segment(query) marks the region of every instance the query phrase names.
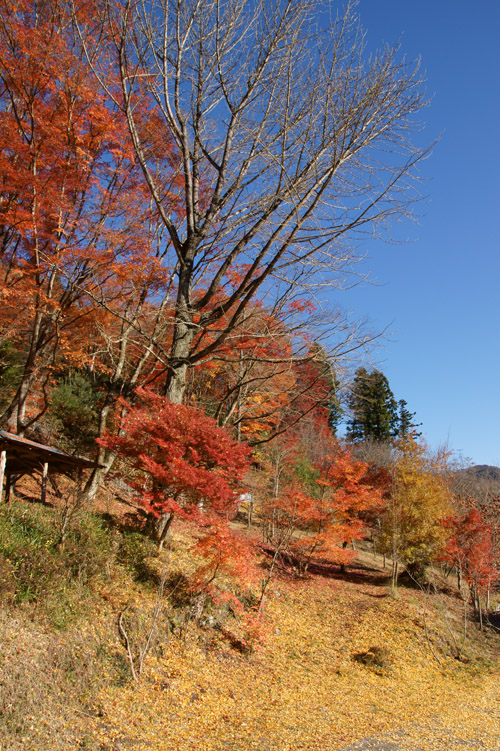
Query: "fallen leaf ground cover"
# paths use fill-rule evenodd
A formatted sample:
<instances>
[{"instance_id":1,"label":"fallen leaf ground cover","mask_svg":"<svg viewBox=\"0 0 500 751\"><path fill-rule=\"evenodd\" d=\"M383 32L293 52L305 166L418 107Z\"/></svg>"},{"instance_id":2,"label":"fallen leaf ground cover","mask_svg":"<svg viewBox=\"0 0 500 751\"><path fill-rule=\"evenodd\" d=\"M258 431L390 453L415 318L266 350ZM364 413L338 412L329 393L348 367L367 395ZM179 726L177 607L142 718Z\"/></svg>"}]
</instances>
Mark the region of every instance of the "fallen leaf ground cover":
<instances>
[{"instance_id":1,"label":"fallen leaf ground cover","mask_svg":"<svg viewBox=\"0 0 500 751\"><path fill-rule=\"evenodd\" d=\"M128 605L137 620L128 622L130 638L140 642L158 599L154 573L166 565L170 583L194 566L186 547L187 532L180 529L163 561L144 558L140 572L110 559L87 587L85 608L56 629L39 604L5 605L0 618L2 751L36 751L86 749L93 751L171 751L315 751L349 749L363 739L380 739L403 751L456 751L466 748L494 751L500 748L500 704L497 687L500 638L492 631L481 633L470 623L463 663L453 659L443 609L459 635L461 605L451 593L429 598L423 591L401 587L397 598L391 597L380 561L366 554L347 576L316 574L301 580L281 573L268 590L263 625L263 641L249 654L241 654L226 636L237 625L227 618L227 630L204 613L182 619L170 586L166 588L153 648L146 658L140 682L132 681L126 653L117 631L117 616ZM111 536L111 548L122 550L125 543ZM431 645L441 664L432 656Z\"/></svg>"},{"instance_id":2,"label":"fallen leaf ground cover","mask_svg":"<svg viewBox=\"0 0 500 751\"><path fill-rule=\"evenodd\" d=\"M423 622L424 594L404 591L397 600L390 597L384 585L312 578L307 581L277 580L265 614L270 632L264 645L247 658L233 651L218 634L201 639L195 628L185 635L182 644L172 639L162 658L151 663L147 679L139 685L116 689L103 699L109 724L116 731L115 742L134 739L140 749L220 751L227 749L270 751L340 749L359 739L372 735L394 736L401 748L442 749L463 748L463 743L492 751L500 746L500 706L494 689L498 676L494 663L480 671L475 663L463 665L443 655L443 668L433 659L424 634ZM374 646L383 647L384 663L374 669L354 659ZM441 628L438 612L433 614L433 638L438 642Z\"/></svg>"}]
</instances>

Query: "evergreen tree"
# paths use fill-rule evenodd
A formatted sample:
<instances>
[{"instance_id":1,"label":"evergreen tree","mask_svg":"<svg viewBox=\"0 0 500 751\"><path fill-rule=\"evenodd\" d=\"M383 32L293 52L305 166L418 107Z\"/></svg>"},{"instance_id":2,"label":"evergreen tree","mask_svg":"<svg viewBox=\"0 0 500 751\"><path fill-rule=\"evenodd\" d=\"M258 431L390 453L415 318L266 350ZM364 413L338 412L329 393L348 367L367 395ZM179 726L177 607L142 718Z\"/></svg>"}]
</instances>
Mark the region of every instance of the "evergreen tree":
<instances>
[{"instance_id":1,"label":"evergreen tree","mask_svg":"<svg viewBox=\"0 0 500 751\"><path fill-rule=\"evenodd\" d=\"M347 438L355 443L367 441L378 442L388 442L395 438L419 437L421 433L415 430L422 424L414 422L415 414L408 410L407 403L404 399L396 400L385 375L377 369L369 372L364 367L360 367L356 372L348 402L351 418L347 425Z\"/></svg>"},{"instance_id":2,"label":"evergreen tree","mask_svg":"<svg viewBox=\"0 0 500 751\"><path fill-rule=\"evenodd\" d=\"M338 379L334 376L334 389L331 400L328 405L328 424L333 434L337 434L338 426L342 419L344 412L340 404L338 393L339 383Z\"/></svg>"},{"instance_id":3,"label":"evergreen tree","mask_svg":"<svg viewBox=\"0 0 500 751\"><path fill-rule=\"evenodd\" d=\"M22 370L22 356L16 347L14 343L7 339L3 339L0 343L0 408L7 406L10 400L17 389L21 378Z\"/></svg>"},{"instance_id":4,"label":"evergreen tree","mask_svg":"<svg viewBox=\"0 0 500 751\"><path fill-rule=\"evenodd\" d=\"M83 371L75 371L67 374L63 377L51 392L51 401L46 420L51 429L52 437L56 438L59 447L72 452L83 453L91 451L95 448L95 440L98 435L98 412L100 397L99 391L93 379Z\"/></svg>"},{"instance_id":5,"label":"evergreen tree","mask_svg":"<svg viewBox=\"0 0 500 751\"><path fill-rule=\"evenodd\" d=\"M314 360L320 365L325 383L328 388L328 393L324 401L323 406L328 410L328 424L333 434L336 434L344 413L340 401L339 391L340 389L340 382L336 375L334 368L324 349L319 343L315 342L312 346L312 352L314 356Z\"/></svg>"},{"instance_id":6,"label":"evergreen tree","mask_svg":"<svg viewBox=\"0 0 500 751\"><path fill-rule=\"evenodd\" d=\"M369 373L364 367L360 367L356 372L351 393L348 399L349 408L352 416L347 425L347 437L354 442L373 440L379 442L388 442L398 433L398 421L397 404L386 377L381 371L375 369Z\"/></svg>"},{"instance_id":7,"label":"evergreen tree","mask_svg":"<svg viewBox=\"0 0 500 751\"><path fill-rule=\"evenodd\" d=\"M407 403L403 398L398 401L398 405L397 436L401 438L406 438L411 435L415 438L421 436L421 432L417 432L416 429L423 423L415 423L413 419L416 413L411 413L407 408Z\"/></svg>"}]
</instances>

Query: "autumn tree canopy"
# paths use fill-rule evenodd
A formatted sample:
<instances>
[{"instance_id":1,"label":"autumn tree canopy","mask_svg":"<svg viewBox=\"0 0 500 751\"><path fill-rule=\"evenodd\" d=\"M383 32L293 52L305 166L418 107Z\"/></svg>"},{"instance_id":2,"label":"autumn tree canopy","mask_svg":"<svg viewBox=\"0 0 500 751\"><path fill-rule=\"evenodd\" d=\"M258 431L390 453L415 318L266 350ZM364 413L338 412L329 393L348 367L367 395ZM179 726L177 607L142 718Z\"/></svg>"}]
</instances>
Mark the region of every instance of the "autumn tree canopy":
<instances>
[{"instance_id":1,"label":"autumn tree canopy","mask_svg":"<svg viewBox=\"0 0 500 751\"><path fill-rule=\"evenodd\" d=\"M217 426L214 420L198 410L184 405L177 405L147 389L137 389L138 402L133 406L126 403L126 412L122 417L119 435L109 434L100 439L100 443L116 452L126 461L126 484L133 490L133 497L151 520L160 520L153 528L158 544L162 545L173 515L204 522L208 513L225 520L234 514L244 475L249 467L249 449L243 444L235 441L226 430Z\"/></svg>"},{"instance_id":2,"label":"autumn tree canopy","mask_svg":"<svg viewBox=\"0 0 500 751\"><path fill-rule=\"evenodd\" d=\"M163 226L177 283L172 338L167 350L167 396L176 403L183 399L189 369L215 352L239 323L257 293L272 311L321 285L344 286L353 270L349 238L406 212L413 193L407 188L415 166L424 154L409 139L414 117L426 104L417 67L400 60L397 49L388 49L370 59L364 56L360 27L351 10L321 29L316 26L319 4L297 0L281 3L206 0L184 3L107 0L92 7L92 13L75 17L81 44L98 80L127 119L130 136L151 197ZM176 215L165 198L161 143L156 140L154 150L137 114L149 96L157 127L171 134L179 155L184 210ZM364 338L341 330L339 352L359 346ZM119 67L119 86L109 75L110 59Z\"/></svg>"},{"instance_id":3,"label":"autumn tree canopy","mask_svg":"<svg viewBox=\"0 0 500 751\"><path fill-rule=\"evenodd\" d=\"M51 382L60 362L75 368L98 364L91 337L99 325L98 308L104 309L117 295L118 288L129 292L132 278L136 286L146 279L157 288L163 281L158 272L153 243L154 216L143 186L134 151L130 143L123 113L113 105L92 74L72 35L68 5L55 0L40 4L2 0L0 16L0 286L2 309L1 340L13 343L19 353L18 372L2 418L20 434L38 421L48 407ZM100 341L97 350L105 349Z\"/></svg>"},{"instance_id":4,"label":"autumn tree canopy","mask_svg":"<svg viewBox=\"0 0 500 751\"><path fill-rule=\"evenodd\" d=\"M456 568L459 589L462 593L463 581L467 583L472 591L473 597L476 601L480 595L488 590L492 582L498 578L499 572L495 565L495 557L494 541L492 525L486 522L479 508L473 507L468 512L444 520L444 526L450 533L444 550L441 556L441 560L445 561Z\"/></svg>"},{"instance_id":5,"label":"autumn tree canopy","mask_svg":"<svg viewBox=\"0 0 500 751\"><path fill-rule=\"evenodd\" d=\"M381 548L393 558L393 581L396 585L400 565L404 566L410 575L419 580L423 578L426 566L442 552L448 535L442 523L450 514L452 507L452 495L449 488L447 474L446 454L442 452L433 455L424 444L411 437L406 439L402 439L397 443L392 469L392 486L383 521Z\"/></svg>"}]
</instances>

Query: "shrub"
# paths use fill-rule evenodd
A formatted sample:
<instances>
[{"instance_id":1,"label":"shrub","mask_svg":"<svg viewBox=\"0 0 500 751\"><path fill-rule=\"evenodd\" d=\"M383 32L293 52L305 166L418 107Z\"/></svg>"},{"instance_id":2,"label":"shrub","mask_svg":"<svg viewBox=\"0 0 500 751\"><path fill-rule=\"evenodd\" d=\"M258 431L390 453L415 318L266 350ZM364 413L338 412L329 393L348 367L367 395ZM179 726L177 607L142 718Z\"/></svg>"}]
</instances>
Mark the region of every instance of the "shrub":
<instances>
[{"instance_id":1,"label":"shrub","mask_svg":"<svg viewBox=\"0 0 500 751\"><path fill-rule=\"evenodd\" d=\"M82 372L72 372L63 377L51 393L51 402L47 418L61 445L67 450L80 452L93 451L95 447L95 439L98 434L98 409L100 396L93 381Z\"/></svg>"},{"instance_id":2,"label":"shrub","mask_svg":"<svg viewBox=\"0 0 500 751\"><path fill-rule=\"evenodd\" d=\"M13 502L0 510L0 590L7 594L13 605L33 604L42 609L56 627L63 628L85 605L84 591L96 577L101 576L109 559L109 534L98 517L91 514L82 514L69 530L64 547L58 545L59 535L52 511L42 506Z\"/></svg>"}]
</instances>

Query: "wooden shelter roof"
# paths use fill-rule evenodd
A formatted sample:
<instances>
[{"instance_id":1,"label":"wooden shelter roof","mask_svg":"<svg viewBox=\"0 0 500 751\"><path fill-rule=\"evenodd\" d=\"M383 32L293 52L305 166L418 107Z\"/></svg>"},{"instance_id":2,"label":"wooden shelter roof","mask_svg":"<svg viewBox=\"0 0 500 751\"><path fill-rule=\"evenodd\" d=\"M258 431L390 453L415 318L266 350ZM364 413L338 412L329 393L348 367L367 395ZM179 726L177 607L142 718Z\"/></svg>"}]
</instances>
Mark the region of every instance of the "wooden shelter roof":
<instances>
[{"instance_id":1,"label":"wooden shelter roof","mask_svg":"<svg viewBox=\"0 0 500 751\"><path fill-rule=\"evenodd\" d=\"M11 474L30 474L41 471L44 464L48 464L51 470L59 473L70 474L72 470L95 468L99 466L96 462L80 457L72 455L58 449L44 445L5 431L0 430L0 451L6 451L6 471Z\"/></svg>"}]
</instances>

